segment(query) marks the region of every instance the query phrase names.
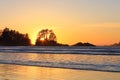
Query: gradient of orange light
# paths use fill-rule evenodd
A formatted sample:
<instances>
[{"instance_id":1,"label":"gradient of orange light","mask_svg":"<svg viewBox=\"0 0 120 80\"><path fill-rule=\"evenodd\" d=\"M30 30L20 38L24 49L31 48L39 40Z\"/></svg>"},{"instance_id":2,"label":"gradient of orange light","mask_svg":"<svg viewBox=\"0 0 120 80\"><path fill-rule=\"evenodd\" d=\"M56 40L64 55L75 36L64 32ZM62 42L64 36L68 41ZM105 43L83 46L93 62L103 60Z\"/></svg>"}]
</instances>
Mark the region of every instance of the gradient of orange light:
<instances>
[{"instance_id":1,"label":"gradient of orange light","mask_svg":"<svg viewBox=\"0 0 120 80\"><path fill-rule=\"evenodd\" d=\"M87 21L91 21L89 19L93 17L89 16L86 16L89 18L87 18L84 16L81 15L86 15L81 13L79 17L77 14L78 13L69 13L69 11L62 11L64 10L59 11L56 9L50 8L52 9L44 9L39 11L34 9L35 8L30 8L28 9L21 10L16 13L16 15L9 16L6 20L1 22L2 23L1 27L6 26L19 31L23 33L28 33L31 39L32 43L33 44L34 44L37 37L37 34L40 30L48 28L49 29L54 29L52 30L56 33L58 42L62 43L73 44L80 41L83 42L89 42L98 45L111 44L115 42L118 42L120 39L117 35L120 35L120 25L119 21L118 23L97 23L93 21L89 22ZM86 24L85 25L85 20L88 23ZM20 14L21 11L24 13ZM90 12L89 15L91 15ZM11 24L13 25L10 25Z\"/></svg>"},{"instance_id":2,"label":"gradient of orange light","mask_svg":"<svg viewBox=\"0 0 120 80\"><path fill-rule=\"evenodd\" d=\"M13 27L18 25L13 25L7 26L13 29L17 30L22 33L28 33L30 37L32 44L34 44L37 37L37 35L40 30L48 28L48 29L52 29L55 33L57 37L57 41L61 43L73 44L80 41L83 42L88 42L98 45L113 44L111 43L119 42L120 38L117 36L120 35L119 27L120 25L118 24L108 24L104 25L103 23L103 25L101 24L102 27L97 27L97 23L96 25L76 25L76 28L74 28L70 25L55 26L45 25L38 25L32 26L34 25L30 25L26 24L28 25L20 25L23 27ZM106 27L107 25L111 27ZM113 26L117 25L116 26L116 27ZM100 25L99 23L98 26ZM80 26L82 27L79 27Z\"/></svg>"}]
</instances>

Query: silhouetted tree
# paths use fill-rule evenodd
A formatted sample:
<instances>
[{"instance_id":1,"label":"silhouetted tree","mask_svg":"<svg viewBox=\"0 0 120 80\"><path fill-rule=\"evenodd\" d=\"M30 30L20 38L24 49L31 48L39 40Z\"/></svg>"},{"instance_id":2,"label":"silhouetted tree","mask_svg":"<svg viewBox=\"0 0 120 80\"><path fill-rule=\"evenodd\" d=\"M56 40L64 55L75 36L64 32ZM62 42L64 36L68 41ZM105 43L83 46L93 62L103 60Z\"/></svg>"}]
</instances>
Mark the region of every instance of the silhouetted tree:
<instances>
[{"instance_id":1,"label":"silhouetted tree","mask_svg":"<svg viewBox=\"0 0 120 80\"><path fill-rule=\"evenodd\" d=\"M54 32L52 30L44 29L42 30L38 33L38 34L35 45L38 46L57 46L58 45L57 42L56 36Z\"/></svg>"},{"instance_id":2,"label":"silhouetted tree","mask_svg":"<svg viewBox=\"0 0 120 80\"><path fill-rule=\"evenodd\" d=\"M35 45L38 46L69 46L67 44L63 44L57 43L57 39L55 34L52 30L46 29L44 29L39 32L38 33L38 34Z\"/></svg>"},{"instance_id":3,"label":"silhouetted tree","mask_svg":"<svg viewBox=\"0 0 120 80\"><path fill-rule=\"evenodd\" d=\"M30 46L31 44L31 40L29 38L28 34L22 34L17 31L13 30L8 29L10 28L5 28L2 33L0 37L0 45L9 46Z\"/></svg>"}]
</instances>

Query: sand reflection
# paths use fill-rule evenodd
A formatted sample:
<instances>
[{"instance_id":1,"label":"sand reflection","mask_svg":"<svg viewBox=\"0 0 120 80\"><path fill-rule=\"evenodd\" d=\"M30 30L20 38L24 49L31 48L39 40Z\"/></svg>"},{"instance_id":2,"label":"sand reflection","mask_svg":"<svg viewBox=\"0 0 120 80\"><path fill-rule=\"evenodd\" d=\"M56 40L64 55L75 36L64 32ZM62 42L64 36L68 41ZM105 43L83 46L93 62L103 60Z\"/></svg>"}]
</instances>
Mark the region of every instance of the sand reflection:
<instances>
[{"instance_id":1,"label":"sand reflection","mask_svg":"<svg viewBox=\"0 0 120 80\"><path fill-rule=\"evenodd\" d=\"M52 68L38 67L28 66L12 65L0 64L0 80L120 80L120 73L106 72L93 71L79 70L66 69Z\"/></svg>"}]
</instances>

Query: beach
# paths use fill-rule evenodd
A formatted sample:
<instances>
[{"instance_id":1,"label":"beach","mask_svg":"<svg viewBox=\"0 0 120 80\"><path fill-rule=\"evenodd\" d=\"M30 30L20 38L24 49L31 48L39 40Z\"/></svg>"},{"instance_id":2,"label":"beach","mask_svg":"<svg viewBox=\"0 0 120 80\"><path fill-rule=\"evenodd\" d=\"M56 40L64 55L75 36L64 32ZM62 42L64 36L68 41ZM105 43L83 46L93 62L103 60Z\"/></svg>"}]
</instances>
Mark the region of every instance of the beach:
<instances>
[{"instance_id":1,"label":"beach","mask_svg":"<svg viewBox=\"0 0 120 80\"><path fill-rule=\"evenodd\" d=\"M120 0L0 0L0 58L0 80L120 80L120 36L119 38L120 32Z\"/></svg>"},{"instance_id":2,"label":"beach","mask_svg":"<svg viewBox=\"0 0 120 80\"><path fill-rule=\"evenodd\" d=\"M120 51L118 47L74 47L28 47L24 46L20 47L21 46L15 47L2 47L4 46L0 47L0 80L120 80Z\"/></svg>"},{"instance_id":3,"label":"beach","mask_svg":"<svg viewBox=\"0 0 120 80\"><path fill-rule=\"evenodd\" d=\"M0 64L0 80L120 80L120 73L118 72L104 72L100 71L84 70L80 70L70 69L54 68L42 67L28 66L16 65L4 64Z\"/></svg>"}]
</instances>

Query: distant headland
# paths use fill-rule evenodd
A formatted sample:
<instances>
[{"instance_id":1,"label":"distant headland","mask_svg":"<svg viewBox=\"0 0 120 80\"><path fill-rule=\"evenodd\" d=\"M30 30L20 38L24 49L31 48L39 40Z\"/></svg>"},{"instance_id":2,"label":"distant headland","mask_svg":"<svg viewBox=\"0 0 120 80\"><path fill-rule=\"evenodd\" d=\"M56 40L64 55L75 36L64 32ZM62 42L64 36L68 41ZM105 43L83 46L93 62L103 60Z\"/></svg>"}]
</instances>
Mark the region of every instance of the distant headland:
<instances>
[{"instance_id":1,"label":"distant headland","mask_svg":"<svg viewBox=\"0 0 120 80\"><path fill-rule=\"evenodd\" d=\"M74 46L96 46L90 43L85 43L79 42L73 45Z\"/></svg>"}]
</instances>

